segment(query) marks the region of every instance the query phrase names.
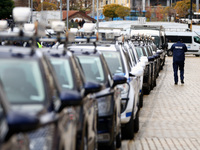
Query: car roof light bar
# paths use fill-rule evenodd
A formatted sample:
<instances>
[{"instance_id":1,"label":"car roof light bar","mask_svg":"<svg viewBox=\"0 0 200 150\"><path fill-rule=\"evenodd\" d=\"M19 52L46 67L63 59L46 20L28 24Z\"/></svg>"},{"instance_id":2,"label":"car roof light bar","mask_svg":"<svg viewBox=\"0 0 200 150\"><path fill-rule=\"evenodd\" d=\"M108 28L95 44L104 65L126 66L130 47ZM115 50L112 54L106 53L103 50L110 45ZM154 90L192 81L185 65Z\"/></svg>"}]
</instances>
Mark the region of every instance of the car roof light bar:
<instances>
[{"instance_id":1,"label":"car roof light bar","mask_svg":"<svg viewBox=\"0 0 200 150\"><path fill-rule=\"evenodd\" d=\"M102 30L117 30L115 29L123 31L123 28L119 28L111 27L99 27L99 31Z\"/></svg>"},{"instance_id":2,"label":"car roof light bar","mask_svg":"<svg viewBox=\"0 0 200 150\"><path fill-rule=\"evenodd\" d=\"M0 20L0 31L5 31L8 27L8 22L5 20Z\"/></svg>"},{"instance_id":3,"label":"car roof light bar","mask_svg":"<svg viewBox=\"0 0 200 150\"><path fill-rule=\"evenodd\" d=\"M123 28L119 28L107 27L99 27L99 31L98 32L100 36L99 37L101 42L104 43L104 42L108 43L109 40L109 42L113 42L120 41L121 40L120 35L121 37L121 33L123 30Z\"/></svg>"},{"instance_id":4,"label":"car roof light bar","mask_svg":"<svg viewBox=\"0 0 200 150\"><path fill-rule=\"evenodd\" d=\"M30 8L26 7L15 7L12 12L15 23L16 24L19 26L15 28L19 30L10 30L12 31L6 30L6 23L2 21L1 20L0 26L2 32L0 32L0 41L3 42L3 41L7 42L11 42L11 43L15 41L26 42L30 42L32 45L32 50L31 54L33 54L33 50L34 50L33 46L35 39L36 41L35 30L35 24L28 24L26 23L30 21L30 18L31 12Z\"/></svg>"},{"instance_id":5,"label":"car roof light bar","mask_svg":"<svg viewBox=\"0 0 200 150\"><path fill-rule=\"evenodd\" d=\"M97 40L97 38L95 37L84 37L76 36L74 40L74 42L87 42L85 43L96 42Z\"/></svg>"},{"instance_id":6,"label":"car roof light bar","mask_svg":"<svg viewBox=\"0 0 200 150\"><path fill-rule=\"evenodd\" d=\"M155 30L164 31L164 29L162 25L131 25L130 29L137 30Z\"/></svg>"},{"instance_id":7,"label":"car roof light bar","mask_svg":"<svg viewBox=\"0 0 200 150\"><path fill-rule=\"evenodd\" d=\"M29 21L30 19L31 13L31 9L28 7L15 7L12 12L13 16L13 18L16 23L23 24Z\"/></svg>"}]
</instances>

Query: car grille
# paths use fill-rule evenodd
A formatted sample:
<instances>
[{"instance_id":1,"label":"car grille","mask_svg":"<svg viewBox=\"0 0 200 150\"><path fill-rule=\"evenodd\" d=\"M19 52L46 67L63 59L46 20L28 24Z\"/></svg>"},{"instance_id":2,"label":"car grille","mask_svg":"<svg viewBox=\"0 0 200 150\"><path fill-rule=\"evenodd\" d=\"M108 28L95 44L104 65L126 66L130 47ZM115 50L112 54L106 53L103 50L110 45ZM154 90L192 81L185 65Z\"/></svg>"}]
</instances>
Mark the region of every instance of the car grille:
<instances>
[{"instance_id":1,"label":"car grille","mask_svg":"<svg viewBox=\"0 0 200 150\"><path fill-rule=\"evenodd\" d=\"M48 125L50 126L46 126L30 133L29 132L30 143L29 148L30 146L30 150L51 150L52 148L53 139L54 135L53 135L55 127L54 125Z\"/></svg>"}]
</instances>

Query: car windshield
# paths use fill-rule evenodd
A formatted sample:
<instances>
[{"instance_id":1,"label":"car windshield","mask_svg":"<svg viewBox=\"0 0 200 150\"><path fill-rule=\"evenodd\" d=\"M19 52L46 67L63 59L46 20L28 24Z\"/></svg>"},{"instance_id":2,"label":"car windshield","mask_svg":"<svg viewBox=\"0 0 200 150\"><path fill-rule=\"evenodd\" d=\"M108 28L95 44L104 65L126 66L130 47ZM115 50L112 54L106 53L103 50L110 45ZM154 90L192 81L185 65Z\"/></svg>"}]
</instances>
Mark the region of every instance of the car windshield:
<instances>
[{"instance_id":1,"label":"car windshield","mask_svg":"<svg viewBox=\"0 0 200 150\"><path fill-rule=\"evenodd\" d=\"M120 54L119 52L103 52L103 54L105 58L107 63L110 70L113 75L118 74L124 74L124 72L125 72L123 68L121 59Z\"/></svg>"},{"instance_id":2,"label":"car windshield","mask_svg":"<svg viewBox=\"0 0 200 150\"><path fill-rule=\"evenodd\" d=\"M151 36L154 37L154 43L158 48L160 44L160 37L158 36Z\"/></svg>"},{"instance_id":3,"label":"car windshield","mask_svg":"<svg viewBox=\"0 0 200 150\"><path fill-rule=\"evenodd\" d=\"M200 38L198 36L194 36L194 42L198 43L199 45L200 43Z\"/></svg>"},{"instance_id":4,"label":"car windshield","mask_svg":"<svg viewBox=\"0 0 200 150\"><path fill-rule=\"evenodd\" d=\"M136 51L140 59L142 55L143 56L144 56L142 50L142 48L138 47L136 47Z\"/></svg>"},{"instance_id":5,"label":"car windshield","mask_svg":"<svg viewBox=\"0 0 200 150\"><path fill-rule=\"evenodd\" d=\"M15 60L4 59L0 60L0 78L2 82L4 89L8 99L11 103L38 103L42 103L45 99L44 85L43 84L42 77L38 62L29 60L30 61L22 60Z\"/></svg>"},{"instance_id":6,"label":"car windshield","mask_svg":"<svg viewBox=\"0 0 200 150\"><path fill-rule=\"evenodd\" d=\"M69 61L68 59L58 59L52 58L51 61L52 64L56 73L56 74L60 87L63 89L61 90L72 89L74 88L73 77Z\"/></svg>"},{"instance_id":7,"label":"car windshield","mask_svg":"<svg viewBox=\"0 0 200 150\"><path fill-rule=\"evenodd\" d=\"M150 56L154 55L153 54L153 50L152 46L148 46L147 49L149 53Z\"/></svg>"},{"instance_id":8,"label":"car windshield","mask_svg":"<svg viewBox=\"0 0 200 150\"><path fill-rule=\"evenodd\" d=\"M92 81L100 83L104 83L106 82L105 79L104 71L100 58L96 56L90 56L78 55L77 58L78 58L81 65L87 81Z\"/></svg>"}]
</instances>

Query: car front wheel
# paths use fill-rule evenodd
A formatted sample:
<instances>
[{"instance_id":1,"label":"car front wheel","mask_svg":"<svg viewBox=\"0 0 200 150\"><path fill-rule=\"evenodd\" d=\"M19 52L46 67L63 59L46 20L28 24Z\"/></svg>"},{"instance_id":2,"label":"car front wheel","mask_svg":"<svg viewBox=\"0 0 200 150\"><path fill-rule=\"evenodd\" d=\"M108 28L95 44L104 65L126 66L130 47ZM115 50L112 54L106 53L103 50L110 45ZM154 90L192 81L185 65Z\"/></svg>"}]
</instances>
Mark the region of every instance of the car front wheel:
<instances>
[{"instance_id":1,"label":"car front wheel","mask_svg":"<svg viewBox=\"0 0 200 150\"><path fill-rule=\"evenodd\" d=\"M172 56L173 54L174 53L170 50L168 50L167 53L168 56Z\"/></svg>"},{"instance_id":2,"label":"car front wheel","mask_svg":"<svg viewBox=\"0 0 200 150\"><path fill-rule=\"evenodd\" d=\"M134 138L134 125L133 112L132 113L130 120L122 129L122 135L123 139L130 139L130 140Z\"/></svg>"}]
</instances>

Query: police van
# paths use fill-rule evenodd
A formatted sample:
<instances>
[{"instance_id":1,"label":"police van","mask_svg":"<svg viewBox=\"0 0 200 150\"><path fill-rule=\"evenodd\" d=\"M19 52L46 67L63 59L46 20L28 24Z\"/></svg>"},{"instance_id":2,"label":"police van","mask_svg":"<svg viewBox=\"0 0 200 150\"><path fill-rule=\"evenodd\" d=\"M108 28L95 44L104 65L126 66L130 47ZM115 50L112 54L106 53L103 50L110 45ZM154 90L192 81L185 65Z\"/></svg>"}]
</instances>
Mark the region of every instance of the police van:
<instances>
[{"instance_id":1,"label":"police van","mask_svg":"<svg viewBox=\"0 0 200 150\"><path fill-rule=\"evenodd\" d=\"M175 43L176 43L179 38L181 38L184 44L186 44L188 51L187 50L186 54L192 54L196 56L200 56L200 36L195 32L185 32L187 31L179 32L171 32L166 31L165 34L166 34L165 38L166 36L166 40L168 43L168 47L167 54L168 56L172 56L171 46Z\"/></svg>"}]
</instances>

